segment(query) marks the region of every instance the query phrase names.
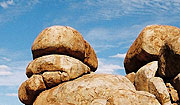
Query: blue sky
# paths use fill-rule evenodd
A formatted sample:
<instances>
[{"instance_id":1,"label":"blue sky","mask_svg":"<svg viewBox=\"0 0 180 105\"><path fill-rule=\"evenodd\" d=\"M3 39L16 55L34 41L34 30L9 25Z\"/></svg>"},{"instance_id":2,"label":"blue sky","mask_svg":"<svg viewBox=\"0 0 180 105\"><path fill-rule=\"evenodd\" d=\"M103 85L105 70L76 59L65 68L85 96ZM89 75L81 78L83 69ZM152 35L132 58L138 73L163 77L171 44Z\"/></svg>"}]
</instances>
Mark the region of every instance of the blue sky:
<instances>
[{"instance_id":1,"label":"blue sky","mask_svg":"<svg viewBox=\"0 0 180 105\"><path fill-rule=\"evenodd\" d=\"M41 31L47 27L54 25L59 25L70 26L74 28L80 32L83 36L91 45L95 50L97 54L99 61L99 67L96 73L109 73L114 74L125 75L123 64L123 60L126 53L128 49L132 43L136 38L140 32L145 26L153 24L157 24L170 25L180 27L180 0L0 0L0 105L21 105L18 99L17 94L18 88L21 83L27 79L25 74L25 70L27 65L32 59L31 50L31 46L33 42L36 37Z\"/></svg>"}]
</instances>

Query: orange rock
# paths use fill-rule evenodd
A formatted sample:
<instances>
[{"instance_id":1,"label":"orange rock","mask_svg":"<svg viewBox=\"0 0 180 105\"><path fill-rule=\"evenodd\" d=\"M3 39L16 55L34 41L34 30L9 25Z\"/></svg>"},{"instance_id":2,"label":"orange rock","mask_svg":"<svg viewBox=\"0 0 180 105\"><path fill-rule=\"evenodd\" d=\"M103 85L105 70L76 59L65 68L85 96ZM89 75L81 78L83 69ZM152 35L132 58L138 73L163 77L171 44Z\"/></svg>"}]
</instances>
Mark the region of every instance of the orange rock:
<instances>
[{"instance_id":1,"label":"orange rock","mask_svg":"<svg viewBox=\"0 0 180 105\"><path fill-rule=\"evenodd\" d=\"M180 36L180 29L176 27L171 26L159 25L153 25L145 27L131 46L128 51L125 58L124 62L124 66L127 74L131 72L135 72L141 67L149 62L156 60L158 60L159 53L161 48L165 43L165 42L169 36L170 37Z\"/></svg>"},{"instance_id":2,"label":"orange rock","mask_svg":"<svg viewBox=\"0 0 180 105\"><path fill-rule=\"evenodd\" d=\"M49 27L42 31L35 40L32 46L32 50L33 56L34 59L40 57L44 55L53 54L60 54L69 55L71 56L79 59L82 60L84 59L85 51L85 47L84 40L81 34L76 30L70 27L66 26L51 26L53 27Z\"/></svg>"}]
</instances>

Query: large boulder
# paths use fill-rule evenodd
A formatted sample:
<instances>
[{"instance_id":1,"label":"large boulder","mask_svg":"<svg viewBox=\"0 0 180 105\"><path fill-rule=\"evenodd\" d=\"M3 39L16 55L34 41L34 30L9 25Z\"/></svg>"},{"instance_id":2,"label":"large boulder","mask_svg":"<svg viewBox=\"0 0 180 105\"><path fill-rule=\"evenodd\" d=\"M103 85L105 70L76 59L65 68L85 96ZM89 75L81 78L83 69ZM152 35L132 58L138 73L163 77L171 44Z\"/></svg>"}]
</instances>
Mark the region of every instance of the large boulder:
<instances>
[{"instance_id":1,"label":"large boulder","mask_svg":"<svg viewBox=\"0 0 180 105\"><path fill-rule=\"evenodd\" d=\"M134 83L137 90L140 91L149 91L148 84L149 79L155 76L156 72L158 68L158 62L156 61L152 61L154 62L151 62L145 65L139 69L135 75L135 79Z\"/></svg>"},{"instance_id":2,"label":"large boulder","mask_svg":"<svg viewBox=\"0 0 180 105\"><path fill-rule=\"evenodd\" d=\"M171 78L173 78L180 73L180 32L179 35L178 35L174 37L169 37L164 46L161 48L160 53L159 66L160 64L158 71L159 75L164 78L166 79Z\"/></svg>"},{"instance_id":3,"label":"large boulder","mask_svg":"<svg viewBox=\"0 0 180 105\"><path fill-rule=\"evenodd\" d=\"M92 74L85 75L72 81L66 82L63 83L55 87L50 89L43 92L38 96L33 104L34 105L51 105L49 104L58 105L126 105L124 104L133 105L137 104L140 105L145 105L143 104L152 105L160 105L156 99L155 96L149 93L145 92L136 92L135 88L131 82L125 77L116 75L104 74L96 74L92 73Z\"/></svg>"},{"instance_id":4,"label":"large boulder","mask_svg":"<svg viewBox=\"0 0 180 105\"><path fill-rule=\"evenodd\" d=\"M21 85L18 92L18 96L21 102L25 104L31 105L34 101L40 92L44 91L46 88L45 84L43 80L42 76L38 75L33 75L33 76L21 84Z\"/></svg>"},{"instance_id":5,"label":"large boulder","mask_svg":"<svg viewBox=\"0 0 180 105\"><path fill-rule=\"evenodd\" d=\"M161 48L165 43L165 42L169 36L170 37L180 36L180 29L176 27L171 26L159 25L153 25L145 27L131 46L128 51L125 58L124 62L124 66L127 74L131 72L135 72L141 67L149 62L156 60L158 60L159 53Z\"/></svg>"},{"instance_id":6,"label":"large boulder","mask_svg":"<svg viewBox=\"0 0 180 105\"><path fill-rule=\"evenodd\" d=\"M165 84L164 83L163 79L159 77L152 77L151 79L150 77L148 84L150 94L151 93L155 95L160 103L163 105L171 105L170 95L169 94Z\"/></svg>"},{"instance_id":7,"label":"large boulder","mask_svg":"<svg viewBox=\"0 0 180 105\"><path fill-rule=\"evenodd\" d=\"M82 60L84 59L85 49L84 39L83 38L81 34L76 30L70 27L66 26L51 26L42 31L37 37L34 41L33 46L32 44L32 49L33 57L34 59L40 57L44 55L53 54L60 54L69 55L79 59Z\"/></svg>"},{"instance_id":8,"label":"large boulder","mask_svg":"<svg viewBox=\"0 0 180 105\"><path fill-rule=\"evenodd\" d=\"M46 55L55 54L67 55L78 59L85 63L86 64L94 71L97 69L98 63L95 51L94 50L87 41L85 41L80 33L76 30L70 27L66 26L53 26L47 28L40 33L34 41L32 48L33 59Z\"/></svg>"},{"instance_id":9,"label":"large boulder","mask_svg":"<svg viewBox=\"0 0 180 105\"><path fill-rule=\"evenodd\" d=\"M44 56L37 58L31 62L29 64L26 69L26 74L29 78L30 77L34 74L41 74L47 71L58 71L66 73L66 75L70 78L68 79L73 79L78 77L86 73L90 72L90 68L79 60L65 55L48 55Z\"/></svg>"}]
</instances>

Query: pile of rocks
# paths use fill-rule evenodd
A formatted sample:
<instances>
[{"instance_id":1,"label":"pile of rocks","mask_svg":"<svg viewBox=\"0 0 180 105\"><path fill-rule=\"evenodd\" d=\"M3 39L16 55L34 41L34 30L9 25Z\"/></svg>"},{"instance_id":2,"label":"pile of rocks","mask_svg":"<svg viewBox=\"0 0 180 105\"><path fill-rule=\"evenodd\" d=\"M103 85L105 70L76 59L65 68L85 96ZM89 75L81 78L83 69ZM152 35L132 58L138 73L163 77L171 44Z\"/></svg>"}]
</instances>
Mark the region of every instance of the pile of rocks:
<instances>
[{"instance_id":1,"label":"pile of rocks","mask_svg":"<svg viewBox=\"0 0 180 105\"><path fill-rule=\"evenodd\" d=\"M159 102L163 105L172 105L170 104L178 105L180 102L179 98L180 94L180 29L176 27L171 26L159 25L150 25L152 26L147 26L140 34L138 37L131 46L126 55L124 62L125 69L127 74L126 77L129 78L134 85L137 91L146 91L155 95Z\"/></svg>"},{"instance_id":2,"label":"pile of rocks","mask_svg":"<svg viewBox=\"0 0 180 105\"><path fill-rule=\"evenodd\" d=\"M95 52L88 42L84 40L80 33L71 27L59 26L54 26L47 28L41 32L35 40L32 46L33 60L26 69L27 80L21 84L18 95L21 102L27 105L98 105L164 105L179 104L179 98L178 93L180 93L179 82L180 84L180 75L178 71L180 71L179 57L180 51L180 29L175 27L169 26L153 25L145 28L140 34L136 40L129 49L124 62L127 75L125 76L106 74L95 74L98 64L97 58Z\"/></svg>"},{"instance_id":3,"label":"pile of rocks","mask_svg":"<svg viewBox=\"0 0 180 105\"><path fill-rule=\"evenodd\" d=\"M38 95L43 91L58 85L58 84L75 79L85 74L87 74L97 69L98 63L97 58L95 52L88 42L84 40L80 33L78 32L74 29L70 27L60 26L55 26L47 28L41 32L35 40L32 46L33 59L35 59L31 62L30 62L26 69L26 74L29 79L22 83L22 84L19 89L19 99L25 104L32 104L35 100Z\"/></svg>"}]
</instances>

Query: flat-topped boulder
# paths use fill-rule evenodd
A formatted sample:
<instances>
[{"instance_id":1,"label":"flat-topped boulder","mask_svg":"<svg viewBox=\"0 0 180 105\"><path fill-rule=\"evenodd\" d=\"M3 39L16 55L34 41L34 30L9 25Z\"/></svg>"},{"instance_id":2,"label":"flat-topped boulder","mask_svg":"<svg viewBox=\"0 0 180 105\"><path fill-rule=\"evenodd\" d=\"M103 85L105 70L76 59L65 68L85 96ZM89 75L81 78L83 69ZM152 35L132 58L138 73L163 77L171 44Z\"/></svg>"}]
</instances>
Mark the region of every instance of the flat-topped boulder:
<instances>
[{"instance_id":1,"label":"flat-topped boulder","mask_svg":"<svg viewBox=\"0 0 180 105\"><path fill-rule=\"evenodd\" d=\"M126 55L124 62L124 66L127 74L131 72L136 72L139 68L148 63L155 60L158 60L158 55L159 57L161 47L164 45L166 40L170 37L180 36L180 29L176 27L163 25L152 25L145 27L134 42L129 49Z\"/></svg>"}]
</instances>

